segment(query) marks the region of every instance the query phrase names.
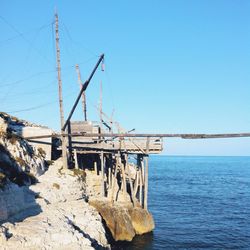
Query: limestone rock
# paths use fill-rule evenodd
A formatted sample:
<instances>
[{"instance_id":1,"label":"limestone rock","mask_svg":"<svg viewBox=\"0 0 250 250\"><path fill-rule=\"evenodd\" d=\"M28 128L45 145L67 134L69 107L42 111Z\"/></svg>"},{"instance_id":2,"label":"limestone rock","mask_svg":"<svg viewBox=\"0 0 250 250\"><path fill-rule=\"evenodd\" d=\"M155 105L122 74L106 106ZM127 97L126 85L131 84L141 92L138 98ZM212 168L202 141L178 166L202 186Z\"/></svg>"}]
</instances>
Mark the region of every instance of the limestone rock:
<instances>
[{"instance_id":1,"label":"limestone rock","mask_svg":"<svg viewBox=\"0 0 250 250\"><path fill-rule=\"evenodd\" d=\"M136 234L139 235L152 231L155 227L153 217L149 212L138 206L133 208L132 203L122 203L116 202L113 204L108 200L103 198L98 200L90 200L89 203L94 207L95 207L105 221L107 226L109 229L115 241L122 240L131 241Z\"/></svg>"},{"instance_id":2,"label":"limestone rock","mask_svg":"<svg viewBox=\"0 0 250 250\"><path fill-rule=\"evenodd\" d=\"M62 161L63 160L59 159L41 176L38 178L39 182L35 185L30 186L30 189L42 198L49 204L61 202L71 201L81 199L85 199L85 189L84 176L84 172L80 170L77 172L70 170L64 170L62 167Z\"/></svg>"},{"instance_id":3,"label":"limestone rock","mask_svg":"<svg viewBox=\"0 0 250 250\"><path fill-rule=\"evenodd\" d=\"M83 172L79 171L75 172L61 169L62 161L58 160L55 164L51 166L45 174L39 177L39 183L29 187L25 187L33 195L33 199L26 203L31 205L36 196L35 203L31 206L7 219L12 223L3 223L0 227L0 249L54 249L63 249L76 250L84 249L88 250L93 249L110 249L106 236L105 230L102 223L102 219L98 212L84 200L84 185ZM22 203L18 201L17 206L23 207ZM14 195L17 191L13 190L13 202L15 201ZM35 216L30 217L36 210ZM10 205L14 207L14 203Z\"/></svg>"},{"instance_id":4,"label":"limestone rock","mask_svg":"<svg viewBox=\"0 0 250 250\"><path fill-rule=\"evenodd\" d=\"M86 170L86 195L89 197L99 197L101 194L101 175L98 175L93 171Z\"/></svg>"},{"instance_id":5,"label":"limestone rock","mask_svg":"<svg viewBox=\"0 0 250 250\"><path fill-rule=\"evenodd\" d=\"M4 119L0 117L0 133L6 133L7 131L8 125Z\"/></svg>"},{"instance_id":6,"label":"limestone rock","mask_svg":"<svg viewBox=\"0 0 250 250\"><path fill-rule=\"evenodd\" d=\"M0 188L0 222L5 221L10 217L27 210L27 209L33 207L31 208L38 206L35 202L35 197L34 199L35 194L31 191L29 189L27 186L20 187L15 184L8 184L3 191Z\"/></svg>"},{"instance_id":7,"label":"limestone rock","mask_svg":"<svg viewBox=\"0 0 250 250\"><path fill-rule=\"evenodd\" d=\"M153 231L155 227L154 221L152 216L149 212L144 209L137 207L135 208L133 208L129 209L129 213L131 218L132 224L135 230L136 234L140 235L146 233Z\"/></svg>"},{"instance_id":8,"label":"limestone rock","mask_svg":"<svg viewBox=\"0 0 250 250\"><path fill-rule=\"evenodd\" d=\"M132 224L130 216L127 209L123 207L118 205L114 206L110 203L108 201L96 200L92 200L88 203L94 207L95 207L105 221L107 226L109 229L114 239L114 240L119 241L117 240L124 241L131 241L135 235L135 231Z\"/></svg>"},{"instance_id":9,"label":"limestone rock","mask_svg":"<svg viewBox=\"0 0 250 250\"><path fill-rule=\"evenodd\" d=\"M76 216L76 215L69 207L71 208L70 203L66 206L48 207L44 212L34 217L30 217L19 223L11 224L3 224L5 231L3 233L1 249L72 249L95 249L90 236L90 238L84 237L87 235L86 231L83 233L82 229L77 227L71 217ZM85 216L86 209L79 201L78 204L72 204L81 211L81 214L77 213L77 219L81 216ZM92 224L91 218L82 217L86 224ZM9 237L6 236L8 231Z\"/></svg>"}]
</instances>

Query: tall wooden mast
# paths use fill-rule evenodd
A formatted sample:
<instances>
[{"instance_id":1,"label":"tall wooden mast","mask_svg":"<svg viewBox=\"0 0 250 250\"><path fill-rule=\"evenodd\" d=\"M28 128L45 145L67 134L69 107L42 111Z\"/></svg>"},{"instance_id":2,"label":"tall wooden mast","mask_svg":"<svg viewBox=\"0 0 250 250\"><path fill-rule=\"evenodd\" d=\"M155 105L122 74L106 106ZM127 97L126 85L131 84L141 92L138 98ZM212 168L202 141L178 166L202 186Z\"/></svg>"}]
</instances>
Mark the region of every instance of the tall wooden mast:
<instances>
[{"instance_id":1,"label":"tall wooden mast","mask_svg":"<svg viewBox=\"0 0 250 250\"><path fill-rule=\"evenodd\" d=\"M66 140L65 136L63 136L64 117L63 104L62 89L61 70L60 56L59 37L59 32L58 15L59 14L55 13L55 24L56 42L56 51L57 69L58 86L59 96L59 101L60 113L61 131L62 137L61 135L62 145L62 150L63 166L64 168L68 168L67 155L67 149Z\"/></svg>"},{"instance_id":2,"label":"tall wooden mast","mask_svg":"<svg viewBox=\"0 0 250 250\"><path fill-rule=\"evenodd\" d=\"M87 121L87 112L86 99L85 90L82 94L82 106L84 114L84 120ZM82 89L83 85L81 78L80 69L79 70L79 66L77 63L76 68L76 69L78 77L78 81L80 86L80 90Z\"/></svg>"}]
</instances>

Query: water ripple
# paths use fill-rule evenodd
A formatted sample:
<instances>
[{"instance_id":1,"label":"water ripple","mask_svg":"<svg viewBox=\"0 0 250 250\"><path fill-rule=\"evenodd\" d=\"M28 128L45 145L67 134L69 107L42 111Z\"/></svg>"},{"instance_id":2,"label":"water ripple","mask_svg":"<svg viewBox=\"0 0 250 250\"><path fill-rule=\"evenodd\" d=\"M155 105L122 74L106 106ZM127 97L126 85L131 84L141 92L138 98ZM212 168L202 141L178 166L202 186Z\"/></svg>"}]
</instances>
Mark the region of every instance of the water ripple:
<instances>
[{"instance_id":1,"label":"water ripple","mask_svg":"<svg viewBox=\"0 0 250 250\"><path fill-rule=\"evenodd\" d=\"M149 187L149 209L153 214L156 224L156 228L153 233L136 237L133 242L121 245L116 249L158 249L250 249L250 157L170 157L156 156L150 158Z\"/></svg>"}]
</instances>

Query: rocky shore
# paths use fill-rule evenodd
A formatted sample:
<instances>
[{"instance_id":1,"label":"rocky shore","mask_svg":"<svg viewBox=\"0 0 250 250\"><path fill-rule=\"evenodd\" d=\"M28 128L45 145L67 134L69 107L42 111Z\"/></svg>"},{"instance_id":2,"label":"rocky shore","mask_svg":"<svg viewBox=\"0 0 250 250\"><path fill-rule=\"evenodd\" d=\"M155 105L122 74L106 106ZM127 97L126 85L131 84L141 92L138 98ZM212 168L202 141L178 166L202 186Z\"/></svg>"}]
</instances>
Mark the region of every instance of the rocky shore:
<instances>
[{"instance_id":1,"label":"rocky shore","mask_svg":"<svg viewBox=\"0 0 250 250\"><path fill-rule=\"evenodd\" d=\"M136 234L141 234L152 231L154 227L154 223L151 213L141 208L139 204L134 204L129 200L121 200L111 203L110 199L100 197L100 183L97 176L90 171L84 171L80 169L66 170L62 168L62 162L60 158L53 162L47 162L43 151L32 146L26 141L14 135L19 126L24 126L28 124L0 112L0 243L1 249L111 249L108 239L131 241Z\"/></svg>"}]
</instances>

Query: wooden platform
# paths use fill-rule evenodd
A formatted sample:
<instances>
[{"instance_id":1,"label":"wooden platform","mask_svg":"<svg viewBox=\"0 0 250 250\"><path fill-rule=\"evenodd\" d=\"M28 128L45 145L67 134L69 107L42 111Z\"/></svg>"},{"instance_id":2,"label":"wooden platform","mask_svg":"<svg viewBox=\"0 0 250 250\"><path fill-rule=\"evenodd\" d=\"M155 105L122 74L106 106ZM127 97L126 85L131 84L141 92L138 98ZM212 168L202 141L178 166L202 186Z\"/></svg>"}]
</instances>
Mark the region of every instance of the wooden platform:
<instances>
[{"instance_id":1,"label":"wooden platform","mask_svg":"<svg viewBox=\"0 0 250 250\"><path fill-rule=\"evenodd\" d=\"M162 139L157 137L145 138L108 138L96 137L92 138L88 137L81 137L72 137L72 148L77 150L78 153L94 153L100 151L112 152L113 151L121 151L126 152L132 154L158 154L162 152L163 148L163 143ZM101 128L100 124L91 122L71 122L71 130L72 134L80 132L93 133L107 133L108 131Z\"/></svg>"}]
</instances>

